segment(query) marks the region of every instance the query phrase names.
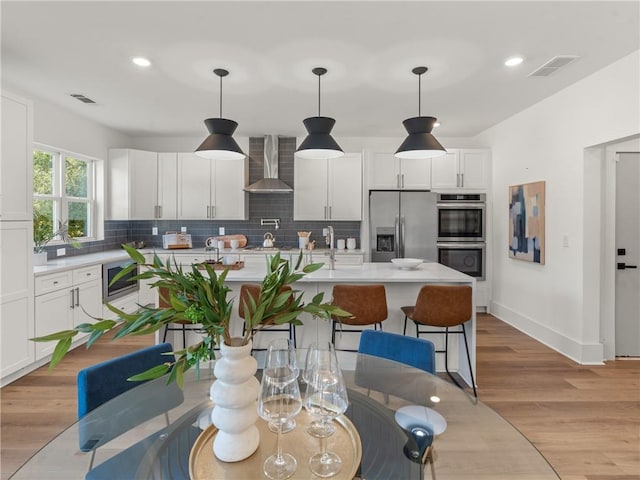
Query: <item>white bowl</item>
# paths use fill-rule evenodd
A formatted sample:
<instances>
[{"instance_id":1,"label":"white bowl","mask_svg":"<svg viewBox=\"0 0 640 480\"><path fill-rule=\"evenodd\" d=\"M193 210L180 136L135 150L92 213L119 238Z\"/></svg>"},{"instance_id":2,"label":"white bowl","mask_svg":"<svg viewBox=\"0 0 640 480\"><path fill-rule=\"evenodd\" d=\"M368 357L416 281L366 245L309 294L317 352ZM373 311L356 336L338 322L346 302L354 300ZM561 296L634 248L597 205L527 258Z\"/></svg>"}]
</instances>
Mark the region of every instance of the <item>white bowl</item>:
<instances>
[{"instance_id":1,"label":"white bowl","mask_svg":"<svg viewBox=\"0 0 640 480\"><path fill-rule=\"evenodd\" d=\"M410 269L414 268L423 263L423 259L409 258L395 258L390 260L394 265L401 269Z\"/></svg>"}]
</instances>

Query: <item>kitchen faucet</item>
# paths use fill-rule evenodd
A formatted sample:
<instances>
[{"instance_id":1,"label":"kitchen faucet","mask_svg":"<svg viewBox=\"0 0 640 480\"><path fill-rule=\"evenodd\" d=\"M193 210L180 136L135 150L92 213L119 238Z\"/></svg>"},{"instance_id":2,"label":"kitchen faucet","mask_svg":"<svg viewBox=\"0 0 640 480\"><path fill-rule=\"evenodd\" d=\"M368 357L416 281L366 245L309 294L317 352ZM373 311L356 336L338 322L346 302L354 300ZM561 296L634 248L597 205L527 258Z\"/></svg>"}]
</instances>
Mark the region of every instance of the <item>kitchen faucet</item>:
<instances>
[{"instance_id":1,"label":"kitchen faucet","mask_svg":"<svg viewBox=\"0 0 640 480\"><path fill-rule=\"evenodd\" d=\"M335 270L335 254L336 254L334 238L334 231L332 226L329 226L325 229L327 233L325 237L325 242L329 247L329 251L327 255L329 256L329 270Z\"/></svg>"}]
</instances>

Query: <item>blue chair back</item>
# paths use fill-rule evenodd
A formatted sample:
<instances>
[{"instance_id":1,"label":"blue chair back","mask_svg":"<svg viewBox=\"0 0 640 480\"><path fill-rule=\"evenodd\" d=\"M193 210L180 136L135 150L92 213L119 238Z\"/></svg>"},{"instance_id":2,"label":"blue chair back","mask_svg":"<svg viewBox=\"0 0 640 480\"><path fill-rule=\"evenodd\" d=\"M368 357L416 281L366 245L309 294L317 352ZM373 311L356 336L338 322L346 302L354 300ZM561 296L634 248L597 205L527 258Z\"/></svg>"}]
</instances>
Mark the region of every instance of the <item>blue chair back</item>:
<instances>
[{"instance_id":1,"label":"blue chair back","mask_svg":"<svg viewBox=\"0 0 640 480\"><path fill-rule=\"evenodd\" d=\"M148 369L169 361L174 361L174 357L166 354L173 351L171 343L162 343L88 367L80 371L77 376L78 420L88 413L109 400L137 386L142 382L127 381L127 379Z\"/></svg>"},{"instance_id":2,"label":"blue chair back","mask_svg":"<svg viewBox=\"0 0 640 480\"><path fill-rule=\"evenodd\" d=\"M365 354L384 358L417 368L430 373L435 373L435 351L434 344L429 340L412 337L376 330L364 330L361 335L358 352Z\"/></svg>"},{"instance_id":3,"label":"blue chair back","mask_svg":"<svg viewBox=\"0 0 640 480\"><path fill-rule=\"evenodd\" d=\"M78 373L78 425L80 450L86 452L94 450L136 426L176 407L184 401L184 394L175 382L167 385L165 376L148 382L137 382L127 381L128 378L167 361L172 361L174 356L163 354L172 351L171 344L165 343L150 347L86 368ZM117 403L109 410L117 413L117 418L107 418L100 415L86 415L108 401ZM132 402L124 393L136 387L140 387L142 383L146 383L136 396L138 402Z\"/></svg>"}]
</instances>

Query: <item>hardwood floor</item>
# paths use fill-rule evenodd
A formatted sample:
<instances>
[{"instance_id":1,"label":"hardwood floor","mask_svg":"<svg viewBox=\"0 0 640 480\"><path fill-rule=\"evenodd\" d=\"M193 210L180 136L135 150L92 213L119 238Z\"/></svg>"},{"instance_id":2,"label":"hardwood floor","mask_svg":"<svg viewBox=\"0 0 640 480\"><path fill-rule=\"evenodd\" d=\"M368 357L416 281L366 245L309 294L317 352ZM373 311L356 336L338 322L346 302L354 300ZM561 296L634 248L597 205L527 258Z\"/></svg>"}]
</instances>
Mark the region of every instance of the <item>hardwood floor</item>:
<instances>
[{"instance_id":1,"label":"hardwood floor","mask_svg":"<svg viewBox=\"0 0 640 480\"><path fill-rule=\"evenodd\" d=\"M532 442L551 464L563 480L623 480L640 479L640 360L619 360L596 366L581 366L489 315L479 315L477 332L477 377L479 398L508 420Z\"/></svg>"},{"instance_id":2,"label":"hardwood floor","mask_svg":"<svg viewBox=\"0 0 640 480\"><path fill-rule=\"evenodd\" d=\"M478 315L477 376L479 397L521 431L545 456L563 480L640 480L640 361L620 360L601 366L581 366L489 315ZM76 420L75 376L78 370L92 364L151 344L152 338L131 337L117 342L101 341L89 350L82 348L74 350L52 374L43 367L0 390L1 402L0 422L1 430L1 478L5 480L38 449Z\"/></svg>"}]
</instances>

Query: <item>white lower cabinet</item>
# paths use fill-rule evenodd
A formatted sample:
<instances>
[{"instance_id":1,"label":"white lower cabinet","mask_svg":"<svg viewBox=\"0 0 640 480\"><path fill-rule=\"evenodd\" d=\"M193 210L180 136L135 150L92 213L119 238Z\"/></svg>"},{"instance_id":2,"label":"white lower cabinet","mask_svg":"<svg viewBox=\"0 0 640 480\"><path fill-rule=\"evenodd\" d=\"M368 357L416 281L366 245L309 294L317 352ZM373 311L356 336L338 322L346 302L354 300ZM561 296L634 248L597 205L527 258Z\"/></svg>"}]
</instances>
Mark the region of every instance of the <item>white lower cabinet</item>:
<instances>
[{"instance_id":1,"label":"white lower cabinet","mask_svg":"<svg viewBox=\"0 0 640 480\"><path fill-rule=\"evenodd\" d=\"M82 323L91 323L95 321L92 317L102 317L102 299L101 264L88 267L36 277L35 284L35 336L44 336L62 330L68 330ZM35 358L38 360L52 354L57 342L37 342L35 346ZM75 343L88 334L79 334L74 339Z\"/></svg>"},{"instance_id":2,"label":"white lower cabinet","mask_svg":"<svg viewBox=\"0 0 640 480\"><path fill-rule=\"evenodd\" d=\"M34 362L35 343L29 340L34 336L34 297L32 263L32 221L0 221L0 283L2 287L0 294L0 376L3 380L9 375Z\"/></svg>"}]
</instances>

